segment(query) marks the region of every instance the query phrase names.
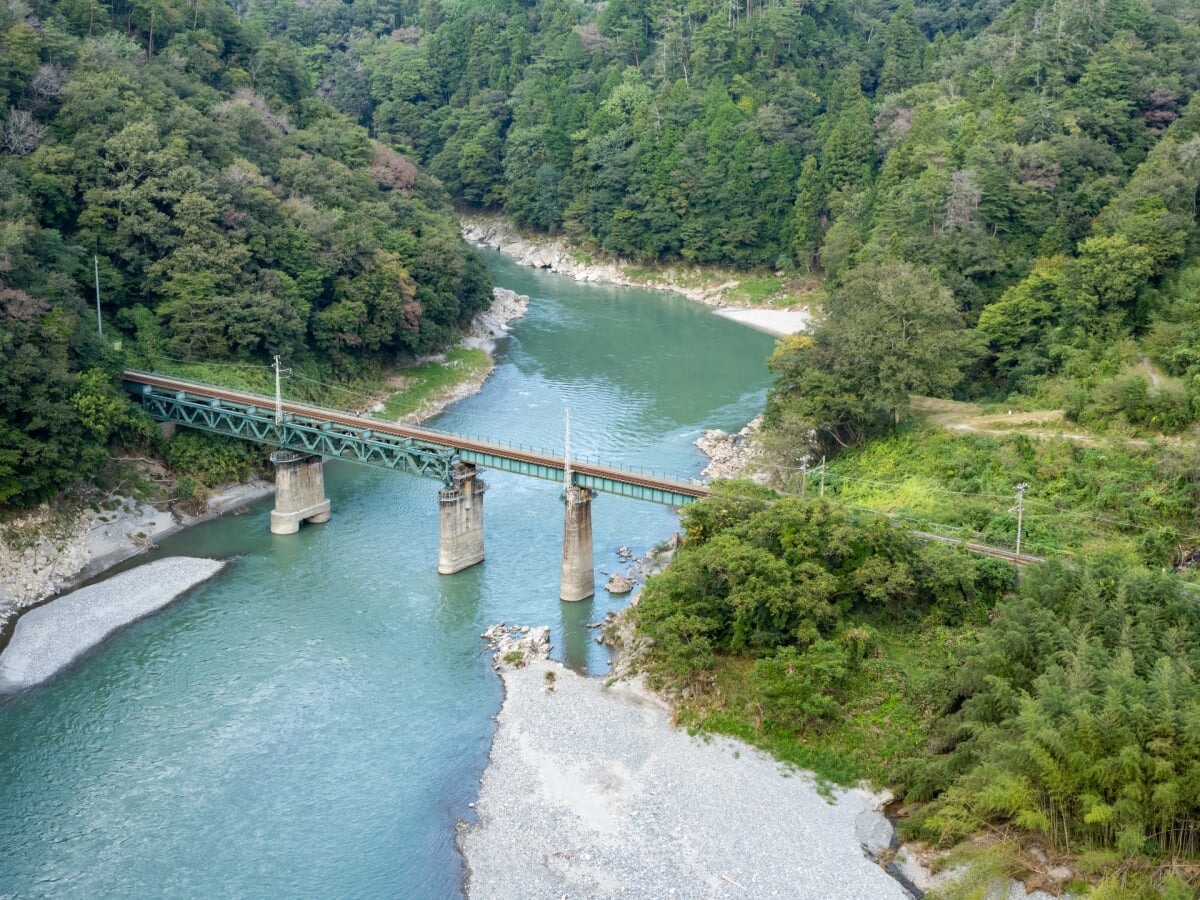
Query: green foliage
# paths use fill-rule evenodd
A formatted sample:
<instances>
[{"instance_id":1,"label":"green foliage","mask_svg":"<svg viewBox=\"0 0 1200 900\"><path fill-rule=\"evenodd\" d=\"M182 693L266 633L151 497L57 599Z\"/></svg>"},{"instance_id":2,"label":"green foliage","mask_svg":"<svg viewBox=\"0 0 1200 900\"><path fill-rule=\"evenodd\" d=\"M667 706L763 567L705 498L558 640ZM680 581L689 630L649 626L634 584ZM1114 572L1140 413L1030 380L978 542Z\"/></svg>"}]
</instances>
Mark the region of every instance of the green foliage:
<instances>
[{"instance_id":1,"label":"green foliage","mask_svg":"<svg viewBox=\"0 0 1200 900\"><path fill-rule=\"evenodd\" d=\"M252 444L222 436L187 430L181 431L164 443L162 451L164 459L173 470L203 485L213 486L244 481L262 472L266 467L266 451Z\"/></svg>"},{"instance_id":2,"label":"green foliage","mask_svg":"<svg viewBox=\"0 0 1200 900\"><path fill-rule=\"evenodd\" d=\"M1078 560L1103 549L1154 566L1173 564L1191 544L1188 536L1200 533L1200 485L1196 478L1196 449L1188 446L1139 447L1115 443L1099 446L1059 439L1032 440L1024 435L998 436L947 433L944 428L914 428L845 453L828 464L825 476L825 494L845 504L881 511L921 528L990 545L1012 547L1016 532L1014 484L1025 481L1031 486L1025 497L1022 550L1033 554L1064 553ZM785 472L784 487L800 492L799 472ZM813 476L808 476L808 491L813 490Z\"/></svg>"},{"instance_id":3,"label":"green foliage","mask_svg":"<svg viewBox=\"0 0 1200 900\"><path fill-rule=\"evenodd\" d=\"M1200 853L1200 762L1196 718L1200 705L1200 612L1191 588L1169 573L1140 568L1119 555L1100 555L1077 566L1058 561L1025 568L1016 594L998 565L941 545L917 545L903 532L872 518L853 517L824 502L766 496L728 484L712 498L689 507L687 524L694 525L668 571L651 579L635 612L638 628L651 638L651 673L682 691L681 721L743 737L835 779L852 780L868 773L889 778L913 801L928 801L905 826L908 834L946 845L992 827L1033 835L1059 852L1112 849L1120 860L1193 858ZM1127 875L1138 891L1186 891L1180 878ZM992 864L973 866L974 885L984 886L1000 871ZM1020 868L1010 852L992 860L1011 876ZM1112 871L1093 851L1096 876Z\"/></svg>"},{"instance_id":4,"label":"green foliage","mask_svg":"<svg viewBox=\"0 0 1200 900\"><path fill-rule=\"evenodd\" d=\"M47 61L23 87L22 104L36 111L32 121L20 116L5 126L25 159L1 158L0 175L11 193L4 279L15 288L39 293L40 273L24 265L22 254L32 249L48 265L47 241L61 242L72 263L60 273L90 287L91 268L77 265L83 254L99 253L105 310L147 342L142 351L196 359L268 360L276 352L291 358L320 350L351 370L370 358L385 362L434 348L491 299L479 262L459 239L443 193L406 159L312 97L307 77L296 70L295 46L285 39L263 42L215 10L209 14L230 29L211 68L188 73L185 54L208 46L209 37L194 31L201 17L199 7L178 22L163 14L141 28L147 62L135 66L111 35L69 42L83 51L69 74ZM240 67L255 72L254 91L233 75ZM170 61L160 64L155 42L171 42ZM138 35L137 14L126 24Z\"/></svg>"},{"instance_id":5,"label":"green foliage","mask_svg":"<svg viewBox=\"0 0 1200 900\"><path fill-rule=\"evenodd\" d=\"M402 369L399 374L403 381L403 389L389 395L381 417L394 420L410 414L442 396L451 388L464 382L477 381L485 376L491 364L490 359L484 351L476 349L457 348L446 354L443 361L427 361Z\"/></svg>"},{"instance_id":6,"label":"green foliage","mask_svg":"<svg viewBox=\"0 0 1200 900\"><path fill-rule=\"evenodd\" d=\"M853 616L894 624L927 615L935 608L956 621L976 601L988 606L1006 584L983 573L984 562L961 556L949 567L950 556L923 552L918 542L882 519L850 516L844 509L821 501L741 495L735 482L715 496L688 507L683 518L688 538L669 570L650 580L637 610L638 624L654 640L660 665L675 678L690 678L711 667L717 653L763 652L773 656L754 676L778 696L790 697L818 715L844 673L855 668L874 639L850 621ZM772 655L788 647L807 660L802 677L795 674L796 655Z\"/></svg>"},{"instance_id":7,"label":"green foliage","mask_svg":"<svg viewBox=\"0 0 1200 900\"><path fill-rule=\"evenodd\" d=\"M184 474L178 478L172 491L172 497L188 506L193 508L203 500L204 489L202 484L191 475Z\"/></svg>"},{"instance_id":8,"label":"green foliage","mask_svg":"<svg viewBox=\"0 0 1200 900\"><path fill-rule=\"evenodd\" d=\"M115 384L121 363L91 334L93 277L98 276L107 339L118 338L145 368L177 368L181 360L262 365L280 353L293 368L317 372L325 382L366 373L441 348L491 297L483 265L461 240L443 189L404 156L318 98L296 41L264 32L259 12L208 4L133 5L116 20L104 6L83 7L63 0L31 8L21 2L0 11L0 358L0 394L6 394L0 417L0 504L23 506L38 502L103 463L110 437L147 442ZM323 92L349 104L355 95L352 66L343 82Z\"/></svg>"},{"instance_id":9,"label":"green foliage","mask_svg":"<svg viewBox=\"0 0 1200 900\"><path fill-rule=\"evenodd\" d=\"M791 646L781 648L773 655L756 662L749 678L750 685L759 694L764 711L770 724L793 730L807 725L811 719L832 719L840 709L839 696L844 687L848 670L846 650L835 641L824 639L815 642L802 652Z\"/></svg>"},{"instance_id":10,"label":"green foliage","mask_svg":"<svg viewBox=\"0 0 1200 900\"><path fill-rule=\"evenodd\" d=\"M768 410L769 427L792 417L810 428L816 449L829 452L859 444L883 429L888 420L896 424L912 393L946 395L960 379L972 348L951 294L919 270L902 262L863 266L850 273L830 295L814 335L782 342L768 364L776 378Z\"/></svg>"},{"instance_id":11,"label":"green foliage","mask_svg":"<svg viewBox=\"0 0 1200 900\"><path fill-rule=\"evenodd\" d=\"M55 301L37 298L23 291L0 287L0 504L23 508L47 500L74 480L98 470L107 458L107 439L126 422L128 406L115 385L116 365L103 351L77 298L71 292Z\"/></svg>"},{"instance_id":12,"label":"green foliage","mask_svg":"<svg viewBox=\"0 0 1200 900\"><path fill-rule=\"evenodd\" d=\"M1200 849L1196 825L1200 792L1200 737L1193 726L1200 702L1196 673L1200 610L1190 592L1170 575L1125 567L1110 558L1100 558L1077 569L1054 563L1029 570L1016 597L1004 603L966 661L957 692L939 728L952 750L921 768L919 792L941 794L917 819L916 828L924 835L946 842L972 832L985 823L1008 822L1036 833L1053 846L1066 851L1082 846L1112 847L1125 856L1194 856Z\"/></svg>"}]
</instances>

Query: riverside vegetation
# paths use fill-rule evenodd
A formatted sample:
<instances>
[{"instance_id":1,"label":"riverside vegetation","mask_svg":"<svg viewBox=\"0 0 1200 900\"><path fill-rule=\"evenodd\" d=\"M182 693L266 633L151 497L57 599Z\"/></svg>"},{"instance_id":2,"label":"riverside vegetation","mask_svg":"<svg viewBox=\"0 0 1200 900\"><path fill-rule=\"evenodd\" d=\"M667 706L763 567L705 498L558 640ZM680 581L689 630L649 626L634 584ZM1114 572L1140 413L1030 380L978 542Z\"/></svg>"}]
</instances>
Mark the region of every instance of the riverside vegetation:
<instances>
[{"instance_id":1,"label":"riverside vegetation","mask_svg":"<svg viewBox=\"0 0 1200 900\"><path fill-rule=\"evenodd\" d=\"M247 0L228 5L204 0L9 0L0 22L0 505L25 508L100 470L114 445L162 454L197 479L232 477L256 465L251 450L188 435L166 442L119 397L119 368L139 364L261 391L276 353L295 371L289 393L332 404L381 389L393 368L443 346L489 298L483 267L457 236L451 206L491 212L645 268L683 263L745 270L751 297L799 288L823 311L811 333L780 342L763 433L783 497L738 482L686 512L687 541L671 570L649 583L639 614L657 675L681 691L691 721L744 734L837 780L869 775L904 794L912 833L944 845L980 832L1076 855L1076 871L1114 890L1180 892L1196 884L1200 741L1192 567L1200 528L1195 424L1200 417L1200 279L1196 209L1200 174L1200 21L1194 4L1172 0L823 0L803 5L776 2L435 0ZM993 409L1059 411L1089 442L943 432L921 425L909 402L917 393L993 404ZM1012 490L1027 482L1025 549L1056 558L1022 573L911 538L897 521L996 543L1014 536ZM91 326L92 257L98 257L106 339ZM803 473L824 457L825 498Z\"/></svg>"}]
</instances>

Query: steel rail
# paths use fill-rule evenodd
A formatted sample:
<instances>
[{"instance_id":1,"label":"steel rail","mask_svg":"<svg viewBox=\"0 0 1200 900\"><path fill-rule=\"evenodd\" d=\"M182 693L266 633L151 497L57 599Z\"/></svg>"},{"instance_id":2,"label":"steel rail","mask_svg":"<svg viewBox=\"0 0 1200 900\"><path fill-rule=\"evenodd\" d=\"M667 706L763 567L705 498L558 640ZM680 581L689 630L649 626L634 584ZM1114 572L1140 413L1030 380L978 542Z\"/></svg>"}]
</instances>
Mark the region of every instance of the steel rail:
<instances>
[{"instance_id":1,"label":"steel rail","mask_svg":"<svg viewBox=\"0 0 1200 900\"><path fill-rule=\"evenodd\" d=\"M561 457L418 427L377 420L334 409L284 400L281 405L283 413L316 421L333 423L362 432L371 432L416 441L458 453L464 462L477 462L486 465L488 460L501 459L531 467L522 473L551 480L561 479L566 461ZM570 463L573 480L586 488L608 482L690 499L700 499L710 495L707 486L649 475L572 459ZM124 381L171 391L188 393L212 399L242 404L266 411L275 408L275 398L136 370L125 370ZM969 551L1021 566L1045 561L1044 557L1017 553L1007 550L913 529L912 534L922 539L964 547ZM652 502L671 502L660 498ZM622 492L600 487L614 493Z\"/></svg>"},{"instance_id":2,"label":"steel rail","mask_svg":"<svg viewBox=\"0 0 1200 900\"><path fill-rule=\"evenodd\" d=\"M969 551L974 553L1009 562L1018 566L1036 563L1045 562L1045 558L1027 554L1018 554L1009 550L975 543L954 538L922 531L912 530L912 534L922 539L953 545L961 545Z\"/></svg>"},{"instance_id":3,"label":"steel rail","mask_svg":"<svg viewBox=\"0 0 1200 900\"><path fill-rule=\"evenodd\" d=\"M561 457L412 426L359 416L344 411L284 400L280 405L285 414L415 441L457 452L468 462L490 459L506 460L549 471L557 469L560 478L566 461ZM573 480L581 486L622 493L597 486L605 481L692 500L708 496L709 492L706 486L572 459L570 463ZM124 381L169 391L183 392L211 399L247 405L264 411L275 409L275 398L136 370L125 370ZM525 474L549 478L531 470Z\"/></svg>"}]
</instances>

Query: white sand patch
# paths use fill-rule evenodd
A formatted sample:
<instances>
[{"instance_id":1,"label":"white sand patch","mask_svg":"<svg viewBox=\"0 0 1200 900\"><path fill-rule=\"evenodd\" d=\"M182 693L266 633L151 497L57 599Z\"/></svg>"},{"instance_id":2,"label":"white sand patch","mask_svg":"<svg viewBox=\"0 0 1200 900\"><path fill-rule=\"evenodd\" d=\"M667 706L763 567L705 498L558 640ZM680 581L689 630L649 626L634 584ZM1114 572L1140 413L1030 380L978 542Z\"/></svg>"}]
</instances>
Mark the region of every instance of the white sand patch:
<instances>
[{"instance_id":1,"label":"white sand patch","mask_svg":"<svg viewBox=\"0 0 1200 900\"><path fill-rule=\"evenodd\" d=\"M805 331L813 318L807 310L746 309L725 307L713 310L715 314L731 319L761 331L780 336L788 335Z\"/></svg>"}]
</instances>

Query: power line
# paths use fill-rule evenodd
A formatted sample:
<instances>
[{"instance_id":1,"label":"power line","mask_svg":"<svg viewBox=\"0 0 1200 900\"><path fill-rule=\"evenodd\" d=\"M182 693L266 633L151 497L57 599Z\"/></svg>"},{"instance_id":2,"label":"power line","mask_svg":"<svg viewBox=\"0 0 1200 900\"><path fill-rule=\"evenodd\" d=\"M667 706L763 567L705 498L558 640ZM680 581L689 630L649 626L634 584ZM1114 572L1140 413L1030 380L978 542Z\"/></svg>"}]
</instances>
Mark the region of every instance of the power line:
<instances>
[{"instance_id":1,"label":"power line","mask_svg":"<svg viewBox=\"0 0 1200 900\"><path fill-rule=\"evenodd\" d=\"M1122 528L1129 528L1143 531L1173 535L1179 538L1200 540L1200 534L1193 534L1170 528L1144 525L1134 522L1069 510L1049 501L1042 501L1030 498L1022 498L1023 505L1038 505L1046 508L1061 516L1091 520ZM867 479L856 478L830 471L827 476L830 481L869 485L899 490L912 486L911 482L889 482ZM959 491L935 485L919 484L922 490L982 499L1007 500L1008 496L988 493ZM765 465L764 468L806 472L816 468ZM1102 532L1090 531L1093 536L1101 537L1105 536ZM855 507L861 509L872 509L869 507ZM1015 506L1010 512L1016 512Z\"/></svg>"},{"instance_id":2,"label":"power line","mask_svg":"<svg viewBox=\"0 0 1200 900\"><path fill-rule=\"evenodd\" d=\"M870 485L895 489L899 489L911 484L911 482L888 482L854 477L830 471L828 475L829 480ZM960 491L937 485L922 484L918 486L925 490L957 495L1002 500L1008 500L1008 495L992 494L977 492ZM762 468L786 471L796 471L800 472L813 471L820 467L802 467L782 466L770 464L762 464Z\"/></svg>"},{"instance_id":3,"label":"power line","mask_svg":"<svg viewBox=\"0 0 1200 900\"><path fill-rule=\"evenodd\" d=\"M202 360L193 360L175 358L156 352L150 352L146 354L151 358L186 365L201 365L207 367L270 370L274 367L270 365L231 363Z\"/></svg>"}]
</instances>

